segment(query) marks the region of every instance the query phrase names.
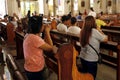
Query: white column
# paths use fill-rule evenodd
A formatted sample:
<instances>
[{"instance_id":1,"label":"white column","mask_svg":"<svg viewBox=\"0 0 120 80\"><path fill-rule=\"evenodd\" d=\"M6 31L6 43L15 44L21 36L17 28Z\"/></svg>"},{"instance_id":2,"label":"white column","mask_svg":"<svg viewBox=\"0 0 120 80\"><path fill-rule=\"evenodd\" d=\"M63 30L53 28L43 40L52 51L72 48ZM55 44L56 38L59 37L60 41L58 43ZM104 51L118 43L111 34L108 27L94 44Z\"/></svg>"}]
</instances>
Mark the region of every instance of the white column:
<instances>
[{"instance_id":1,"label":"white column","mask_svg":"<svg viewBox=\"0 0 120 80\"><path fill-rule=\"evenodd\" d=\"M42 2L46 0L38 0L39 4L39 12L40 14L44 14L44 2Z\"/></svg>"},{"instance_id":2,"label":"white column","mask_svg":"<svg viewBox=\"0 0 120 80\"><path fill-rule=\"evenodd\" d=\"M49 12L48 5L46 2L46 0L43 0L44 2L43 1L44 5L44 15L48 15Z\"/></svg>"}]
</instances>

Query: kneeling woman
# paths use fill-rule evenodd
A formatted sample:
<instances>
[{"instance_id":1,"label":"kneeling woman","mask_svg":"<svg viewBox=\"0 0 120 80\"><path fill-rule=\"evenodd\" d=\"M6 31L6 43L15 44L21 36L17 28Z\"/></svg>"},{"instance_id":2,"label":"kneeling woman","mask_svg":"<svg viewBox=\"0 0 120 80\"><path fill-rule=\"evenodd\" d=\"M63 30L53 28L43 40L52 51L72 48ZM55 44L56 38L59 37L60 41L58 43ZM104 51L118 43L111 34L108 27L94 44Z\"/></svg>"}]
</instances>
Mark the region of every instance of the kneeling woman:
<instances>
[{"instance_id":1,"label":"kneeling woman","mask_svg":"<svg viewBox=\"0 0 120 80\"><path fill-rule=\"evenodd\" d=\"M32 17L30 19L30 31L27 35L26 33L23 44L24 54L25 62L24 66L25 70L28 80L46 80L43 77L43 73L45 62L44 58L43 53L44 50L48 51L52 51L53 47L53 45L50 35L49 30L50 32L50 27L46 27L44 31L45 31L45 37L46 39L44 40L40 37L40 35L42 27L42 17L36 16ZM46 43L45 41L46 40Z\"/></svg>"}]
</instances>

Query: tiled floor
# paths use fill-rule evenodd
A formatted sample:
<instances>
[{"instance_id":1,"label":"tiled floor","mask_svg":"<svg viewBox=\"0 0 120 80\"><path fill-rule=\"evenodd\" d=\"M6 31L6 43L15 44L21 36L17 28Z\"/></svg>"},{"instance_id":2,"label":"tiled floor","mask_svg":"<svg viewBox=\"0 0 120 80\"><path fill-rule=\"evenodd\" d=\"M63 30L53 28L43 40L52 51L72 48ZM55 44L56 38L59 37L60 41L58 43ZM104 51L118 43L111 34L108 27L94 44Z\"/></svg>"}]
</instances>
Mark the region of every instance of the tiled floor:
<instances>
[{"instance_id":1,"label":"tiled floor","mask_svg":"<svg viewBox=\"0 0 120 80\"><path fill-rule=\"evenodd\" d=\"M96 80L116 80L116 69L108 66L104 64L102 64L98 66L98 71ZM48 69L49 68L46 68L45 73L46 80L57 80L57 74L56 74ZM8 45L4 47L5 54L6 53L11 53L14 57L16 54L16 50L14 49L16 49L14 45L10 46L8 46ZM17 60L19 63L22 69L23 69L23 65L24 61L22 60ZM3 69L1 68L4 68L0 66L0 75ZM1 77L0 80L2 80Z\"/></svg>"}]
</instances>

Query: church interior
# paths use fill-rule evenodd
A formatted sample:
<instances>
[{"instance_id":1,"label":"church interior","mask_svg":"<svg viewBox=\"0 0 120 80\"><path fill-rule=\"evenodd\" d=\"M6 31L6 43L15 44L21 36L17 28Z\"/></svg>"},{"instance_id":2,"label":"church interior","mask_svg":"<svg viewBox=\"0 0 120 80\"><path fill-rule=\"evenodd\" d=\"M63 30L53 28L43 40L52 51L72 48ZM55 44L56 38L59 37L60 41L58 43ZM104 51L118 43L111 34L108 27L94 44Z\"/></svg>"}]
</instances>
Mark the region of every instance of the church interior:
<instances>
[{"instance_id":1,"label":"church interior","mask_svg":"<svg viewBox=\"0 0 120 80\"><path fill-rule=\"evenodd\" d=\"M120 6L120 0L0 0L1 7L0 8L0 80L120 80L120 9L119 4Z\"/></svg>"}]
</instances>

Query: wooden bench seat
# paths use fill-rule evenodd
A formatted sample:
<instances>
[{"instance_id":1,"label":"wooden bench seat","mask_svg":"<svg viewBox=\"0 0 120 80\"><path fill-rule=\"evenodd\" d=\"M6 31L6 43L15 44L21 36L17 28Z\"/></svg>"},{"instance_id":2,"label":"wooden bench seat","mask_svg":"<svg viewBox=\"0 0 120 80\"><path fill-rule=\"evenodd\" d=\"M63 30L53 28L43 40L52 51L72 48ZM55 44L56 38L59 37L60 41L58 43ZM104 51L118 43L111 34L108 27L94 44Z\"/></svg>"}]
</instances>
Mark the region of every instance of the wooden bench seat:
<instances>
[{"instance_id":1,"label":"wooden bench seat","mask_svg":"<svg viewBox=\"0 0 120 80\"><path fill-rule=\"evenodd\" d=\"M13 79L14 80L27 80L27 79L23 73L21 71L17 63L16 62L16 61L12 56L11 54L7 54L6 59L7 66L10 73Z\"/></svg>"}]
</instances>

